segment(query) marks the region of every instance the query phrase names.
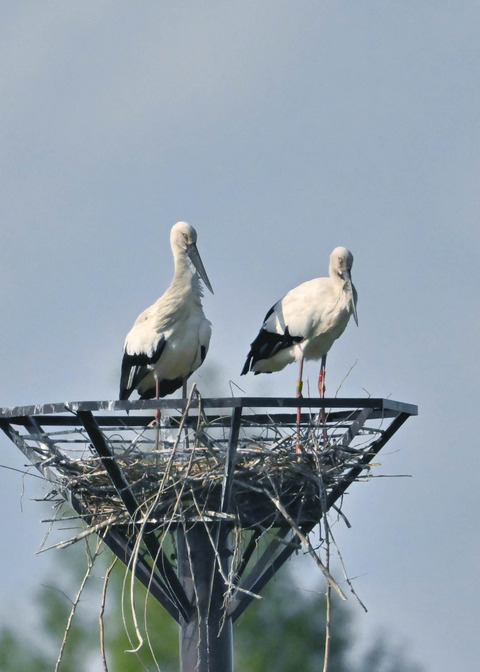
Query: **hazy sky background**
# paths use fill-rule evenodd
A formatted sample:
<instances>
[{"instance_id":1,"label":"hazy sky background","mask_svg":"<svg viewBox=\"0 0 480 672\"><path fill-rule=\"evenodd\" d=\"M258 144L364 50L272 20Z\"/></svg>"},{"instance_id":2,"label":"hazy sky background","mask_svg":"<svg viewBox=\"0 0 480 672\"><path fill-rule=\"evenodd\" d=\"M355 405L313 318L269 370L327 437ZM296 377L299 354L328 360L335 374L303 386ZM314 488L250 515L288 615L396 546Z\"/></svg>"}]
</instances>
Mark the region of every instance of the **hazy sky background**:
<instances>
[{"instance_id":1,"label":"hazy sky background","mask_svg":"<svg viewBox=\"0 0 480 672\"><path fill-rule=\"evenodd\" d=\"M353 363L359 360L342 389L344 396L385 396L419 405L420 417L410 420L381 454L379 474L412 474L410 479L379 479L353 486L343 507L353 529L337 528L337 540L368 614L351 604L366 642L381 628L428 671L475 670L479 659L479 437L478 382L480 191L480 4L471 0L256 1L158 2L32 0L2 4L0 34L1 256L0 406L116 398L123 341L136 316L166 289L173 273L168 231L178 219L197 227L199 248L216 295L204 298L205 312L214 325L208 361L216 373L215 396L230 396L230 380L247 394L295 395L296 366L274 376L239 376L246 353L267 309L293 285L327 273L330 251L339 244L349 247L355 256L353 279L359 294L359 329L352 322L329 354L326 391L332 395ZM19 603L25 607L53 557L34 555L45 532L45 508L30 499L41 492L32 481L3 469L0 621L8 621ZM21 468L26 460L6 438L0 439L1 463ZM308 363L306 373L315 387L318 364ZM210 374L206 367L195 377L201 390Z\"/></svg>"}]
</instances>

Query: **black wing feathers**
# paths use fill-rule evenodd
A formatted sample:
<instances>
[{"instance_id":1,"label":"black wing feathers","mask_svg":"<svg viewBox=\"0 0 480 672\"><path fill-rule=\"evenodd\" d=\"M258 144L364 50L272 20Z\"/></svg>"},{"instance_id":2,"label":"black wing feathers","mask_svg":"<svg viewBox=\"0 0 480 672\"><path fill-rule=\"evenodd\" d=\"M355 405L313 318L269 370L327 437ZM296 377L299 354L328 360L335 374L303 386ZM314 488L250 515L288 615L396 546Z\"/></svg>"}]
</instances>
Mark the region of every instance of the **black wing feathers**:
<instances>
[{"instance_id":1,"label":"black wing feathers","mask_svg":"<svg viewBox=\"0 0 480 672\"><path fill-rule=\"evenodd\" d=\"M160 358L165 347L166 341L164 337L161 337L154 352L150 356L144 352L130 354L125 350L122 362L120 385L120 400L127 400L131 394L141 381L149 372L151 368Z\"/></svg>"},{"instance_id":2,"label":"black wing feathers","mask_svg":"<svg viewBox=\"0 0 480 672\"><path fill-rule=\"evenodd\" d=\"M282 334L271 332L261 329L255 340L251 343L251 348L241 373L241 375L245 375L254 366L257 361L272 357L281 350L289 347L303 340L303 336L292 336L289 332L288 325ZM273 307L267 314L266 319L272 313Z\"/></svg>"}]
</instances>

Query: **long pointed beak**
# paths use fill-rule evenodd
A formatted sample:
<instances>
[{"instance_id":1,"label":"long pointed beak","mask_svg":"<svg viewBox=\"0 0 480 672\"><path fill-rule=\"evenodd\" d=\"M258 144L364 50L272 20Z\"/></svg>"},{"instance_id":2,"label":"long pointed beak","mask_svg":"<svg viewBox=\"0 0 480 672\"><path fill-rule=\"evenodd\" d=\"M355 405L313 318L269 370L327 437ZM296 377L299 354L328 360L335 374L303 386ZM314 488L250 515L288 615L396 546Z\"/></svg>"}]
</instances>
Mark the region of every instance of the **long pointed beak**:
<instances>
[{"instance_id":1,"label":"long pointed beak","mask_svg":"<svg viewBox=\"0 0 480 672\"><path fill-rule=\"evenodd\" d=\"M356 324L358 327L358 318L356 306L357 300L356 292L352 282L350 273L347 269L343 274L343 276L348 287L350 298L351 312L354 318Z\"/></svg>"},{"instance_id":2,"label":"long pointed beak","mask_svg":"<svg viewBox=\"0 0 480 672\"><path fill-rule=\"evenodd\" d=\"M199 275L203 281L205 285L209 290L213 294L214 293L202 261L196 245L195 243L191 243L187 248L187 252L189 257L196 269Z\"/></svg>"},{"instance_id":3,"label":"long pointed beak","mask_svg":"<svg viewBox=\"0 0 480 672\"><path fill-rule=\"evenodd\" d=\"M352 307L352 312L355 322L358 328L358 319L356 305L356 300L354 295L353 294Z\"/></svg>"}]
</instances>

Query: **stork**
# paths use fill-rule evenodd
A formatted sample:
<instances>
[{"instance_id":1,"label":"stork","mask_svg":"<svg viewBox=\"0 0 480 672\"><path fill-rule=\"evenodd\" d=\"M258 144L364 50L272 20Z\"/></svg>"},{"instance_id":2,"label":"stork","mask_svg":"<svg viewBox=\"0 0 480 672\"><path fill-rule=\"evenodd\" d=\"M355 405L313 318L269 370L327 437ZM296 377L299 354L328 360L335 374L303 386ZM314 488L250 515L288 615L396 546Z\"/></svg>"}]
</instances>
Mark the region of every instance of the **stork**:
<instances>
[{"instance_id":1,"label":"stork","mask_svg":"<svg viewBox=\"0 0 480 672\"><path fill-rule=\"evenodd\" d=\"M194 371L200 367L206 356L211 335L211 324L204 315L201 300L203 293L200 278L213 294L212 288L196 246L197 236L196 230L187 222L178 222L171 229L170 240L175 266L174 277L168 289L157 301L138 316L125 341L120 383L120 400L126 400L136 388L142 399L165 397L183 386L184 396L186 381ZM157 423L161 414L157 412Z\"/></svg>"},{"instance_id":2,"label":"stork","mask_svg":"<svg viewBox=\"0 0 480 672\"><path fill-rule=\"evenodd\" d=\"M306 282L291 290L268 311L258 335L252 343L241 374L243 375L253 370L254 374L278 372L294 361L300 361L299 379L297 385L297 398L302 395L303 360L322 360L318 383L320 397L324 397L326 356L335 340L342 334L352 314L358 327L358 320L356 307L357 293L351 279L351 270L353 262L353 254L344 247L336 247L330 255L329 277L317 278Z\"/></svg>"}]
</instances>

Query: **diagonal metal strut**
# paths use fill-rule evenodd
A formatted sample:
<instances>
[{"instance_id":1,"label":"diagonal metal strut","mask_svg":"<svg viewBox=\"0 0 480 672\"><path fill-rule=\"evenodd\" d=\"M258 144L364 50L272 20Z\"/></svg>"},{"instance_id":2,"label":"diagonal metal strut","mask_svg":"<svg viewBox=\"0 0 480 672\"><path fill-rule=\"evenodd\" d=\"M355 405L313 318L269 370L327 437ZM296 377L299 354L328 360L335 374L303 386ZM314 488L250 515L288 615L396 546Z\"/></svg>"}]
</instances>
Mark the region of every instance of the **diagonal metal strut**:
<instances>
[{"instance_id":1,"label":"diagonal metal strut","mask_svg":"<svg viewBox=\"0 0 480 672\"><path fill-rule=\"evenodd\" d=\"M137 519L139 510L139 505L123 473L105 439L91 411L78 411L77 414L83 425L95 449L117 492L133 521L138 533L143 534L143 541L162 579L160 583L167 599L175 604L184 620L188 619L193 608L173 568L161 547L155 534L147 528L143 529Z\"/></svg>"}]
</instances>

